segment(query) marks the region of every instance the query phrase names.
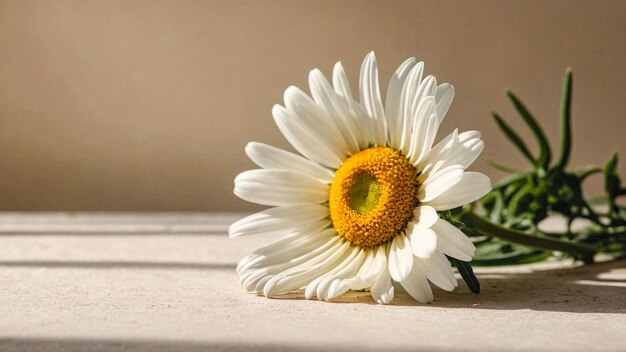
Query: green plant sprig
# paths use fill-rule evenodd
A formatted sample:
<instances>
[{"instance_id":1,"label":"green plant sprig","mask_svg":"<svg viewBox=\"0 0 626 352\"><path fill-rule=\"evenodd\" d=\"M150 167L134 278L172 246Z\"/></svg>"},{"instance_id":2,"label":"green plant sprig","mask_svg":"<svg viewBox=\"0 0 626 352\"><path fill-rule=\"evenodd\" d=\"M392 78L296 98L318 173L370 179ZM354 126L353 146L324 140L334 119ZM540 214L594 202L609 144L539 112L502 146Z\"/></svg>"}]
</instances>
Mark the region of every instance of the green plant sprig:
<instances>
[{"instance_id":1,"label":"green plant sprig","mask_svg":"<svg viewBox=\"0 0 626 352\"><path fill-rule=\"evenodd\" d=\"M595 166L574 170L568 168L572 144L572 116L571 112L573 85L573 71L568 68L565 73L560 112L560 150L555 159L547 137L538 121L522 101L511 90L505 93L523 121L532 133L537 143L537 154L532 153L526 141L496 112L492 114L496 124L513 145L533 167L527 171L516 171L509 167L493 162L491 166L512 174L494 185L492 191L476 203L449 213L446 218L454 222L469 236L473 238L477 247L477 252L472 264L485 265L521 264L545 260L557 253L563 256L570 256L587 263L593 262L597 254L603 253L615 258L626 256L626 207L619 204L618 198L626 195L626 191L617 172L618 155L614 153L603 167ZM605 195L599 203L590 201L583 193L583 183L595 174L603 174ZM540 222L553 215L558 215L567 219L567 228L560 232L544 232L539 229ZM572 226L578 220L584 220L585 225L581 228Z\"/></svg>"}]
</instances>

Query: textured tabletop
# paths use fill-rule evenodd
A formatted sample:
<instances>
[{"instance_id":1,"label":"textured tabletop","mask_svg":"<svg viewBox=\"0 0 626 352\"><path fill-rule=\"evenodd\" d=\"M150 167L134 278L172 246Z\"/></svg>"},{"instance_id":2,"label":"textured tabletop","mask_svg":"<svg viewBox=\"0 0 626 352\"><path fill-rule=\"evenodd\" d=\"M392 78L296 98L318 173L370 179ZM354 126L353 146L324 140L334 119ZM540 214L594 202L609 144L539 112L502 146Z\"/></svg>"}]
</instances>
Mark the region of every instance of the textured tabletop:
<instances>
[{"instance_id":1,"label":"textured tabletop","mask_svg":"<svg viewBox=\"0 0 626 352\"><path fill-rule=\"evenodd\" d=\"M417 304L398 285L393 306L375 305L367 293L353 292L333 302L306 301L297 293L278 299L269 299L242 292L234 266L247 252L274 239L270 236L227 239L227 225L244 214L182 214L168 213L146 214L54 214L0 213L0 351L316 351L503 350L518 351L626 351L626 260L573 268L571 263L555 262L529 266L476 269L483 289L480 295L471 294L462 282L452 294L435 288L435 301L427 305Z\"/></svg>"}]
</instances>

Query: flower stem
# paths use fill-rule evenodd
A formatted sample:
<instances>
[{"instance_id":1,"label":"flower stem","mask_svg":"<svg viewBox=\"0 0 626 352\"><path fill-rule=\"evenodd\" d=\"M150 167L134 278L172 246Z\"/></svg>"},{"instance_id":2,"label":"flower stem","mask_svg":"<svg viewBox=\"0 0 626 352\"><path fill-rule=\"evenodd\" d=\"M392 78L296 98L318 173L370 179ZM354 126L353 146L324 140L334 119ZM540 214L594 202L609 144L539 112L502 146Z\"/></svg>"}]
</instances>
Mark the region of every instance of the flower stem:
<instances>
[{"instance_id":1,"label":"flower stem","mask_svg":"<svg viewBox=\"0 0 626 352\"><path fill-rule=\"evenodd\" d=\"M519 244L542 249L558 251L579 257L586 262L592 262L594 254L598 251L595 248L588 246L560 240L544 236L538 233L530 234L517 230L500 226L491 222L472 212L468 212L464 217L464 224L482 235L499 238L503 240Z\"/></svg>"}]
</instances>

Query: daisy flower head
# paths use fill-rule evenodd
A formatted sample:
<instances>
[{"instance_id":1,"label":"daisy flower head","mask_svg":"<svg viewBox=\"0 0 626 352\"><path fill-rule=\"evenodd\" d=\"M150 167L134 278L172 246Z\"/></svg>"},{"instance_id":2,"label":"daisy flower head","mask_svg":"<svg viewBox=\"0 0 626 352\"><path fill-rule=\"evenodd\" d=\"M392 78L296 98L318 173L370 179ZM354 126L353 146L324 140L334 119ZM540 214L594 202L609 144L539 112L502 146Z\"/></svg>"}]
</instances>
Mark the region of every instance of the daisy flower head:
<instances>
[{"instance_id":1,"label":"daisy flower head","mask_svg":"<svg viewBox=\"0 0 626 352\"><path fill-rule=\"evenodd\" d=\"M241 260L237 268L243 289L270 297L302 289L306 298L325 300L336 298L350 290L369 290L375 302L389 304L394 296L393 282L397 282L417 301L424 303L434 300L430 283L450 292L457 286L457 281L447 256L470 262L476 249L464 233L439 216L439 212L455 208L477 200L491 190L490 178L480 173L466 171L482 151L484 145L477 131L453 132L436 143L438 129L454 97L454 87L447 83L439 84L433 75L424 76L424 64L413 58L404 61L395 72L388 85L385 100L381 97L376 59L373 52L366 56L361 67L358 97L354 97L341 62L334 65L331 84L317 68L309 73L310 96L292 85L284 92L284 106L274 105L272 112L276 124L286 139L300 155L261 143L251 142L245 148L246 154L260 169L245 171L235 178L234 194L247 201L272 207L234 222L228 230L231 237L268 233L284 233L284 237L255 251Z\"/></svg>"}]
</instances>

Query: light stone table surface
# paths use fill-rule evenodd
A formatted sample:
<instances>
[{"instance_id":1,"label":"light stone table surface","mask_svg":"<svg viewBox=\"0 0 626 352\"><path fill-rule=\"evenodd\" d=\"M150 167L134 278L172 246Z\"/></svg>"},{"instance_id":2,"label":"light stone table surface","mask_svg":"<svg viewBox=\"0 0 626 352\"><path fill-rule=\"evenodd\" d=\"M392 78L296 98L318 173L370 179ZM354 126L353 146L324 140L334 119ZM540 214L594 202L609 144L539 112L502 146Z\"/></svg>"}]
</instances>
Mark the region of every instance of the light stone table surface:
<instances>
[{"instance_id":1,"label":"light stone table surface","mask_svg":"<svg viewBox=\"0 0 626 352\"><path fill-rule=\"evenodd\" d=\"M452 293L435 290L435 301L427 305L415 303L399 286L392 306L375 305L367 292L353 292L333 302L307 301L298 293L279 299L269 299L242 292L234 266L244 254L275 238L259 236L230 240L225 233L228 225L244 214L160 213L156 214L126 213L0 213L0 351L356 351L540 351L626 351L626 260L578 267L568 262L555 262L526 266L476 269L483 289L480 295L471 294L463 283Z\"/></svg>"}]
</instances>

